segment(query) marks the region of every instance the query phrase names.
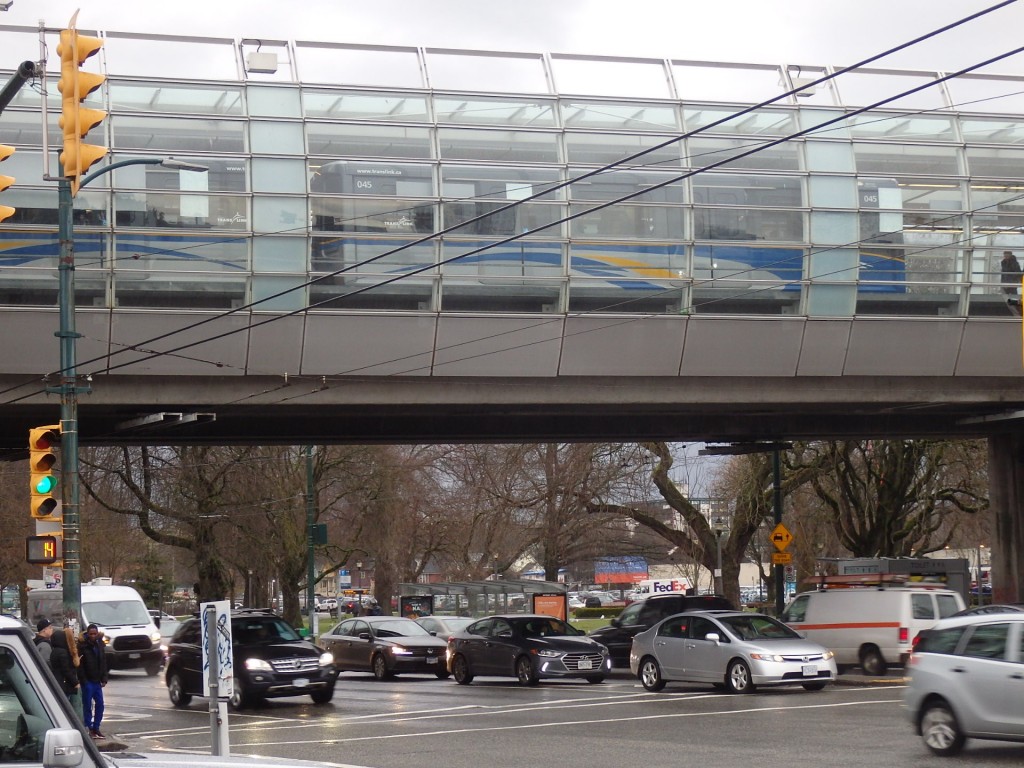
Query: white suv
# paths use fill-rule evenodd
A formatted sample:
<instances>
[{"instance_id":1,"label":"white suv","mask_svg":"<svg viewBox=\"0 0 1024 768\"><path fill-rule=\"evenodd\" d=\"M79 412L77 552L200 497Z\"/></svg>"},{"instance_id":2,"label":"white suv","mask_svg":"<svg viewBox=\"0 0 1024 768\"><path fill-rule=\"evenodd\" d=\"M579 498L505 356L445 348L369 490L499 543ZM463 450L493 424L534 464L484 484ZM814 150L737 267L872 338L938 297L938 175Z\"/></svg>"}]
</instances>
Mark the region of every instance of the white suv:
<instances>
[{"instance_id":1,"label":"white suv","mask_svg":"<svg viewBox=\"0 0 1024 768\"><path fill-rule=\"evenodd\" d=\"M1006 613L965 616L945 619L923 634L912 654L907 668L910 676L904 699L910 721L933 753L944 756L953 755L961 750L967 738L989 739L1024 742L1024 641L1024 613Z\"/></svg>"}]
</instances>

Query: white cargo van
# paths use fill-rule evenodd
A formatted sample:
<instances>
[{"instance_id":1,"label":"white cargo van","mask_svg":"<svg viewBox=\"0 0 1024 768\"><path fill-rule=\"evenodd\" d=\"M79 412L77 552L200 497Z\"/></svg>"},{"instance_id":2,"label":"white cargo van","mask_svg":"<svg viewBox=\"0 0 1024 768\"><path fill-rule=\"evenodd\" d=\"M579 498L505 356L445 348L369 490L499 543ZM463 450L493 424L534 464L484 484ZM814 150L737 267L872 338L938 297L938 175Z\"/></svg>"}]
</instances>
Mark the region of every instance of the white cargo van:
<instances>
[{"instance_id":1,"label":"white cargo van","mask_svg":"<svg viewBox=\"0 0 1024 768\"><path fill-rule=\"evenodd\" d=\"M107 578L97 583L83 584L81 588L81 611L79 632L94 622L101 629L105 638L108 666L112 669L127 669L142 668L151 676L158 674L164 660L161 636L138 592L131 587L110 585ZM48 617L57 627L63 623L63 596L61 588L51 589L35 589L28 592L29 623L33 628L39 619Z\"/></svg>"},{"instance_id":2,"label":"white cargo van","mask_svg":"<svg viewBox=\"0 0 1024 768\"><path fill-rule=\"evenodd\" d=\"M837 665L841 671L859 665L865 675L884 675L890 665L905 665L918 633L931 627L940 620L964 608L963 599L958 592L943 588L919 586L887 586L883 587L853 587L826 589L797 595L785 608L781 620L808 638L835 652Z\"/></svg>"}]
</instances>

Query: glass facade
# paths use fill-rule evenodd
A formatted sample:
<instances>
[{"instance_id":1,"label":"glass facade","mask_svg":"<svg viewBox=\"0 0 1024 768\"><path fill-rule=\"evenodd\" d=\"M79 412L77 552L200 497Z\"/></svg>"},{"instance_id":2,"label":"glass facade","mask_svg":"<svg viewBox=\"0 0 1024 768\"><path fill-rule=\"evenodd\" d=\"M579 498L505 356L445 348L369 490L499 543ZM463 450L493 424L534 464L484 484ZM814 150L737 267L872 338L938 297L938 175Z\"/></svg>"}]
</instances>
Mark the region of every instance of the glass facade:
<instances>
[{"instance_id":1,"label":"glass facade","mask_svg":"<svg viewBox=\"0 0 1024 768\"><path fill-rule=\"evenodd\" d=\"M936 79L938 74L864 70L749 110L832 70L665 60L456 51L300 42L273 44L278 71L248 70L252 44L220 39L155 38L108 33L103 62L108 80L86 103L110 114L88 138L111 149L105 162L172 157L208 166L206 174L138 164L98 177L74 201L78 302L89 306L188 310L250 307L256 312L331 311L777 315L999 315L1008 312L999 264L1004 249L1024 256L1023 78L973 75L854 116L852 110ZM0 119L0 141L18 150L0 169L18 180L1 198L17 212L0 226L0 303L7 306L55 306L57 246L57 185L42 179L44 124L55 176L59 106L56 57L48 62L47 115L39 89L23 88ZM5 28L5 39L37 40L38 29ZM154 57L151 45L186 53ZM163 72L171 61L189 68Z\"/></svg>"}]
</instances>

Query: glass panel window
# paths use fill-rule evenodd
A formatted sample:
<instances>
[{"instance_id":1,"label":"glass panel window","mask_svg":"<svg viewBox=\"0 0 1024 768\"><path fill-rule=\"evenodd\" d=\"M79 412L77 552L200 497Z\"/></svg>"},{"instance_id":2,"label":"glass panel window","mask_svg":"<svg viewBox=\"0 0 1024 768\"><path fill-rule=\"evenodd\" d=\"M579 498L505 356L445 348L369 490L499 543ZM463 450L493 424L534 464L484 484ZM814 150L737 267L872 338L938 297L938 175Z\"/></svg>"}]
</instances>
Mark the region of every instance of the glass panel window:
<instances>
[{"instance_id":1,"label":"glass panel window","mask_svg":"<svg viewBox=\"0 0 1024 768\"><path fill-rule=\"evenodd\" d=\"M176 234L129 234L118 234L114 241L114 260L116 271L143 271L160 270L235 272L248 270L248 242L235 237L212 237L208 235Z\"/></svg>"},{"instance_id":2,"label":"glass panel window","mask_svg":"<svg viewBox=\"0 0 1024 768\"><path fill-rule=\"evenodd\" d=\"M254 120L249 123L249 129L251 149L252 153L299 155L305 154L305 141L302 124L297 122L287 123L282 123Z\"/></svg>"},{"instance_id":3,"label":"glass panel window","mask_svg":"<svg viewBox=\"0 0 1024 768\"><path fill-rule=\"evenodd\" d=\"M419 200L395 198L380 199L370 198L346 199L338 198L310 197L314 230L327 231L374 232L394 234L413 233L432 233L435 228L435 206Z\"/></svg>"},{"instance_id":4,"label":"glass panel window","mask_svg":"<svg viewBox=\"0 0 1024 768\"><path fill-rule=\"evenodd\" d=\"M258 272L294 272L305 271L308 267L308 243L305 237L282 237L261 236L252 239L253 253L253 271Z\"/></svg>"},{"instance_id":5,"label":"glass panel window","mask_svg":"<svg viewBox=\"0 0 1024 768\"><path fill-rule=\"evenodd\" d=\"M209 80L238 80L238 70L235 50L231 40L193 41L179 39L139 38L120 37L115 33L108 33L104 40L103 51L107 69L111 75L123 75L135 78L167 78Z\"/></svg>"},{"instance_id":6,"label":"glass panel window","mask_svg":"<svg viewBox=\"0 0 1024 768\"><path fill-rule=\"evenodd\" d=\"M203 275L178 272L133 272L116 275L114 282L115 305L122 308L187 309L210 309L219 310L235 308L245 305L248 287L248 277L240 275L212 274Z\"/></svg>"},{"instance_id":7,"label":"glass panel window","mask_svg":"<svg viewBox=\"0 0 1024 768\"><path fill-rule=\"evenodd\" d=\"M979 216L993 226L1006 228L1022 226L1024 221L1015 217L1024 215L1024 184L975 179L970 182L970 204L975 213L975 223L979 224Z\"/></svg>"},{"instance_id":8,"label":"glass panel window","mask_svg":"<svg viewBox=\"0 0 1024 768\"><path fill-rule=\"evenodd\" d=\"M672 67L679 97L685 101L737 102L747 104L758 104L789 90L782 85L782 74L778 66L764 67L714 66L674 63Z\"/></svg>"},{"instance_id":9,"label":"glass panel window","mask_svg":"<svg viewBox=\"0 0 1024 768\"><path fill-rule=\"evenodd\" d=\"M721 139L698 136L688 139L688 165L697 168L723 163L726 169L799 170L801 165L799 155L799 142L793 142L767 147L760 141L748 139ZM743 157L735 157L745 153L751 153Z\"/></svg>"},{"instance_id":10,"label":"glass panel window","mask_svg":"<svg viewBox=\"0 0 1024 768\"><path fill-rule=\"evenodd\" d=\"M556 124L555 101L534 101L477 97L447 97L438 95L433 98L437 123L500 125L507 126L554 127Z\"/></svg>"},{"instance_id":11,"label":"glass panel window","mask_svg":"<svg viewBox=\"0 0 1024 768\"><path fill-rule=\"evenodd\" d=\"M589 128L609 130L664 131L680 131L679 119L675 108L663 105L636 103L630 104L566 100L560 104L564 127L569 128Z\"/></svg>"},{"instance_id":12,"label":"glass panel window","mask_svg":"<svg viewBox=\"0 0 1024 768\"><path fill-rule=\"evenodd\" d=\"M859 72L846 72L838 78L836 82L841 99L844 104L852 106L867 106L928 83L936 83L933 87L926 88L887 103L885 106L904 109L944 109L948 106L945 101L942 90L937 84L935 78L921 75L907 75L884 72Z\"/></svg>"},{"instance_id":13,"label":"glass panel window","mask_svg":"<svg viewBox=\"0 0 1024 768\"><path fill-rule=\"evenodd\" d=\"M561 179L559 172L553 169L524 166L514 167L451 165L441 165L442 197L461 199L480 198L493 201L512 201L527 198L559 183ZM542 200L552 200L565 199L564 187L545 195Z\"/></svg>"},{"instance_id":14,"label":"glass panel window","mask_svg":"<svg viewBox=\"0 0 1024 768\"><path fill-rule=\"evenodd\" d=\"M298 42L296 46L296 61L299 80L306 82L337 83L339 73L344 73L346 82L356 85L367 85L380 87L417 88L424 87L420 62L415 48L370 49L359 46L333 46Z\"/></svg>"},{"instance_id":15,"label":"glass panel window","mask_svg":"<svg viewBox=\"0 0 1024 768\"><path fill-rule=\"evenodd\" d=\"M631 200L640 203L681 203L686 199L684 182L678 172L674 173L620 168L614 168L572 183L568 188L571 200L607 201L645 190L650 190ZM585 169L569 169L570 178L576 178L585 173Z\"/></svg>"},{"instance_id":16,"label":"glass panel window","mask_svg":"<svg viewBox=\"0 0 1024 768\"><path fill-rule=\"evenodd\" d=\"M311 154L338 157L387 157L429 159L432 155L430 129L407 126L375 126L370 129L363 125L316 123L307 123L308 148Z\"/></svg>"},{"instance_id":17,"label":"glass panel window","mask_svg":"<svg viewBox=\"0 0 1024 768\"><path fill-rule=\"evenodd\" d=\"M123 115L113 115L109 120L113 136L112 150L139 149L147 151L177 153L188 152L241 153L245 151L245 122L239 121L204 119L181 119L164 116L150 117Z\"/></svg>"},{"instance_id":18,"label":"glass panel window","mask_svg":"<svg viewBox=\"0 0 1024 768\"><path fill-rule=\"evenodd\" d=\"M572 277L569 282L568 312L573 312L626 314L639 313L650 315L678 315L689 302L684 297L688 294L684 282L615 279L611 280Z\"/></svg>"},{"instance_id":19,"label":"glass panel window","mask_svg":"<svg viewBox=\"0 0 1024 768\"><path fill-rule=\"evenodd\" d=\"M848 173L855 171L851 145L847 143L834 142L806 141L805 147L807 167L810 171Z\"/></svg>"},{"instance_id":20,"label":"glass panel window","mask_svg":"<svg viewBox=\"0 0 1024 768\"><path fill-rule=\"evenodd\" d=\"M738 208L707 208L697 207L694 211L694 238L700 240L760 240L790 242L801 242L805 241L804 230L804 214L799 211L792 211Z\"/></svg>"},{"instance_id":21,"label":"glass panel window","mask_svg":"<svg viewBox=\"0 0 1024 768\"><path fill-rule=\"evenodd\" d=\"M554 54L551 58L554 80L561 93L592 94L602 96L617 96L643 98L669 98L673 96L668 87L665 68L661 61L647 60L629 60L611 61L558 55Z\"/></svg>"},{"instance_id":22,"label":"glass panel window","mask_svg":"<svg viewBox=\"0 0 1024 768\"><path fill-rule=\"evenodd\" d=\"M822 211L811 211L811 240L816 243L841 245L858 242L857 215L853 213Z\"/></svg>"},{"instance_id":23,"label":"glass panel window","mask_svg":"<svg viewBox=\"0 0 1024 768\"><path fill-rule=\"evenodd\" d=\"M257 157L252 160L253 192L306 193L308 169L307 165L303 160L295 159L261 158Z\"/></svg>"},{"instance_id":24,"label":"glass panel window","mask_svg":"<svg viewBox=\"0 0 1024 768\"><path fill-rule=\"evenodd\" d=\"M302 93L304 111L307 117L337 120L368 120L376 122L403 122L407 121L428 122L430 118L428 110L426 97L418 94L375 93L304 89Z\"/></svg>"},{"instance_id":25,"label":"glass panel window","mask_svg":"<svg viewBox=\"0 0 1024 768\"><path fill-rule=\"evenodd\" d=\"M849 138L849 119L844 119L834 122L837 117L842 118L844 113L836 110L805 108L799 111L799 120L801 129L812 131L808 136L836 139ZM807 142L809 148L812 142Z\"/></svg>"},{"instance_id":26,"label":"glass panel window","mask_svg":"<svg viewBox=\"0 0 1024 768\"><path fill-rule=\"evenodd\" d=\"M438 136L441 157L445 159L474 160L501 162L557 163L559 159L558 138L556 133L501 130L482 130L438 128Z\"/></svg>"},{"instance_id":27,"label":"glass panel window","mask_svg":"<svg viewBox=\"0 0 1024 768\"><path fill-rule=\"evenodd\" d=\"M2 204L14 207L16 212L3 223L42 226L56 226L58 222L58 201L53 189L34 189L14 185L3 193ZM74 199L73 222L74 226L106 226L109 222L109 196L104 190L82 189ZM7 171L7 168L0 168L0 172Z\"/></svg>"},{"instance_id":28,"label":"glass panel window","mask_svg":"<svg viewBox=\"0 0 1024 768\"><path fill-rule=\"evenodd\" d=\"M561 245L556 242L519 241L493 245L488 240L462 241L444 240L442 251L442 272L446 275L510 276L529 277L559 277L564 275L564 262Z\"/></svg>"},{"instance_id":29,"label":"glass panel window","mask_svg":"<svg viewBox=\"0 0 1024 768\"><path fill-rule=\"evenodd\" d=\"M882 202L885 206L894 208L958 211L964 210L964 198L962 184L956 180L926 179L899 175L886 179L878 179L862 178L858 184L881 185L879 190L884 190L886 185L895 185L896 193L889 202Z\"/></svg>"},{"instance_id":30,"label":"glass panel window","mask_svg":"<svg viewBox=\"0 0 1024 768\"><path fill-rule=\"evenodd\" d=\"M431 86L436 89L494 92L535 93L548 93L549 89L542 56L535 54L520 54L452 52L427 49L426 60Z\"/></svg>"},{"instance_id":31,"label":"glass panel window","mask_svg":"<svg viewBox=\"0 0 1024 768\"><path fill-rule=\"evenodd\" d=\"M783 207L787 206L800 207L804 205L802 182L799 177L793 177L758 175L740 175L705 173L694 176L692 180L694 200L695 204L710 205L760 206Z\"/></svg>"},{"instance_id":32,"label":"glass panel window","mask_svg":"<svg viewBox=\"0 0 1024 768\"><path fill-rule=\"evenodd\" d=\"M867 114L862 114L850 117L849 122L853 137L864 139L899 140L908 141L918 140L935 141L956 141L957 137L953 118L937 116L913 115L902 113L889 115L874 111Z\"/></svg>"},{"instance_id":33,"label":"glass panel window","mask_svg":"<svg viewBox=\"0 0 1024 768\"><path fill-rule=\"evenodd\" d=\"M708 131L715 133L750 135L784 136L796 131L795 112L779 110L759 110L737 117L731 117L735 111L709 107L689 107L684 109L684 115L687 131L702 129L714 124Z\"/></svg>"},{"instance_id":34,"label":"glass panel window","mask_svg":"<svg viewBox=\"0 0 1024 768\"><path fill-rule=\"evenodd\" d=\"M276 275L254 275L252 283L252 299L255 304L254 311L291 311L300 309L306 306L307 285L305 275L284 276Z\"/></svg>"},{"instance_id":35,"label":"glass panel window","mask_svg":"<svg viewBox=\"0 0 1024 768\"><path fill-rule=\"evenodd\" d=\"M685 247L677 243L571 243L569 249L571 273L576 276L607 279L616 281L620 279L643 280L658 280L684 277L690 273L689 262Z\"/></svg>"},{"instance_id":36,"label":"glass panel window","mask_svg":"<svg viewBox=\"0 0 1024 768\"><path fill-rule=\"evenodd\" d=\"M120 192L115 194L115 224L120 227L171 227L187 229L198 228L215 228L239 230L248 229L248 202L245 197L229 195L198 195Z\"/></svg>"},{"instance_id":37,"label":"glass panel window","mask_svg":"<svg viewBox=\"0 0 1024 768\"><path fill-rule=\"evenodd\" d=\"M1016 115L1024 113L1024 82L1019 79L1001 78L986 78L982 76L973 76L968 74L949 80L946 84L955 107L961 110Z\"/></svg>"},{"instance_id":38,"label":"glass panel window","mask_svg":"<svg viewBox=\"0 0 1024 768\"><path fill-rule=\"evenodd\" d=\"M399 311L433 311L436 277L409 276L395 281L393 275L381 275L361 274L357 275L342 275L321 280L309 286L310 309L333 310L345 309L354 310ZM416 361L409 361L409 369L417 369Z\"/></svg>"},{"instance_id":39,"label":"glass panel window","mask_svg":"<svg viewBox=\"0 0 1024 768\"><path fill-rule=\"evenodd\" d=\"M958 153L955 147L922 146L873 143L854 143L854 153L858 173L886 177L890 177L896 174L915 174L956 176L961 172Z\"/></svg>"},{"instance_id":40,"label":"glass panel window","mask_svg":"<svg viewBox=\"0 0 1024 768\"><path fill-rule=\"evenodd\" d=\"M113 171L114 187L119 190L136 189L159 191L187 191L244 192L248 190L247 173L247 160L243 158L231 159L196 158L180 157L176 159L195 163L207 167L207 171L182 170L157 164L144 164L124 166ZM118 154L117 161L134 158ZM106 177L100 176L93 184L99 184Z\"/></svg>"},{"instance_id":41,"label":"glass panel window","mask_svg":"<svg viewBox=\"0 0 1024 768\"><path fill-rule=\"evenodd\" d=\"M306 197L290 197L261 195L253 198L253 222L252 229L257 232L266 233L291 234L304 234L310 225Z\"/></svg>"},{"instance_id":42,"label":"glass panel window","mask_svg":"<svg viewBox=\"0 0 1024 768\"><path fill-rule=\"evenodd\" d=\"M444 228L460 226L452 235L510 235L528 232L545 236L557 236L558 232L554 223L565 216L563 206L540 203L528 203L501 210L508 202L478 200L464 200L456 202L447 202L443 204L444 216Z\"/></svg>"},{"instance_id":43,"label":"glass panel window","mask_svg":"<svg viewBox=\"0 0 1024 768\"><path fill-rule=\"evenodd\" d=\"M349 194L383 196L411 196L434 197L433 166L382 162L372 163L345 161L310 161L311 176L310 187L314 194Z\"/></svg>"},{"instance_id":44,"label":"glass panel window","mask_svg":"<svg viewBox=\"0 0 1024 768\"><path fill-rule=\"evenodd\" d=\"M682 141L670 141L671 137L640 134L623 134L581 133L567 132L565 136L566 150L569 162L582 164L607 165L621 161L625 158L650 149L634 162L661 167L679 167ZM668 145L657 149L651 149L668 141Z\"/></svg>"},{"instance_id":45,"label":"glass panel window","mask_svg":"<svg viewBox=\"0 0 1024 768\"><path fill-rule=\"evenodd\" d=\"M312 270L318 272L335 272L340 270L382 274L401 274L436 263L436 249L434 244L429 242L412 245L410 241L396 239L353 237L313 237Z\"/></svg>"},{"instance_id":46,"label":"glass panel window","mask_svg":"<svg viewBox=\"0 0 1024 768\"><path fill-rule=\"evenodd\" d=\"M573 214L584 213L570 222L570 235L575 238L586 238L603 237L631 239L647 239L662 240L672 238L684 238L684 217L681 209L675 207L634 205L622 203L589 213L585 213L590 206L577 205L570 206Z\"/></svg>"},{"instance_id":47,"label":"glass panel window","mask_svg":"<svg viewBox=\"0 0 1024 768\"><path fill-rule=\"evenodd\" d=\"M293 87L287 87L275 88L249 85L246 90L249 114L258 117L301 117L300 91Z\"/></svg>"},{"instance_id":48,"label":"glass panel window","mask_svg":"<svg viewBox=\"0 0 1024 768\"><path fill-rule=\"evenodd\" d=\"M170 83L152 84L118 81L112 78L109 82L109 90L111 105L114 111L153 112L169 114L240 115L244 114L241 88L234 86L179 85Z\"/></svg>"},{"instance_id":49,"label":"glass panel window","mask_svg":"<svg viewBox=\"0 0 1024 768\"><path fill-rule=\"evenodd\" d=\"M812 175L809 179L809 200L811 205L816 207L851 208L857 206L857 186L855 180L851 177L847 177Z\"/></svg>"},{"instance_id":50,"label":"glass panel window","mask_svg":"<svg viewBox=\"0 0 1024 768\"><path fill-rule=\"evenodd\" d=\"M991 147L974 147L968 146L966 151L969 175L1000 178L1019 179L1024 177L1024 149L997 148Z\"/></svg>"},{"instance_id":51,"label":"glass panel window","mask_svg":"<svg viewBox=\"0 0 1024 768\"><path fill-rule=\"evenodd\" d=\"M1024 122L1012 119L961 117L961 128L964 140L969 143L1016 144L1024 143Z\"/></svg>"}]
</instances>

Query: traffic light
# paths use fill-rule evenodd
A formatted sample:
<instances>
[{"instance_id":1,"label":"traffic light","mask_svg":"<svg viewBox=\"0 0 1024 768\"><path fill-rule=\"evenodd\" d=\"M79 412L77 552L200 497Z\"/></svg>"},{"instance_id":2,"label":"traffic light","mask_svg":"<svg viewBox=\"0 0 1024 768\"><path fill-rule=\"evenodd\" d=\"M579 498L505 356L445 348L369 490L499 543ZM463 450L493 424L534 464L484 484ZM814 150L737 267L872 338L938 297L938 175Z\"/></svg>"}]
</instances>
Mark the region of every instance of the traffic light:
<instances>
[{"instance_id":1,"label":"traffic light","mask_svg":"<svg viewBox=\"0 0 1024 768\"><path fill-rule=\"evenodd\" d=\"M58 483L56 472L54 468L57 463L56 447L59 445L61 432L59 425L50 425L30 429L29 438L30 484L30 501L32 517L38 519L54 519L53 513L59 504L55 495Z\"/></svg>"},{"instance_id":2,"label":"traffic light","mask_svg":"<svg viewBox=\"0 0 1024 768\"><path fill-rule=\"evenodd\" d=\"M0 223L15 214L15 208L8 206L0 205ZM14 148L9 146L0 144L0 162L6 160L15 152ZM4 175L0 175L0 192L4 191L10 187L14 182L16 178Z\"/></svg>"},{"instance_id":3,"label":"traffic light","mask_svg":"<svg viewBox=\"0 0 1024 768\"><path fill-rule=\"evenodd\" d=\"M61 76L57 85L62 97L62 115L59 122L64 138L64 146L60 156L64 177L71 180L72 197L77 194L81 178L90 166L105 156L107 152L106 147L82 143L84 136L105 118L106 111L83 107L81 103L89 94L98 89L105 79L102 75L80 70L81 65L91 56L97 53L103 44L102 39L81 35L75 28L61 30L58 51L61 61Z\"/></svg>"},{"instance_id":4,"label":"traffic light","mask_svg":"<svg viewBox=\"0 0 1024 768\"><path fill-rule=\"evenodd\" d=\"M29 564L52 565L60 563L62 555L61 546L61 537L54 535L33 535L26 538L26 559Z\"/></svg>"}]
</instances>

